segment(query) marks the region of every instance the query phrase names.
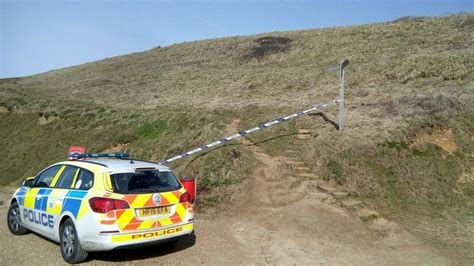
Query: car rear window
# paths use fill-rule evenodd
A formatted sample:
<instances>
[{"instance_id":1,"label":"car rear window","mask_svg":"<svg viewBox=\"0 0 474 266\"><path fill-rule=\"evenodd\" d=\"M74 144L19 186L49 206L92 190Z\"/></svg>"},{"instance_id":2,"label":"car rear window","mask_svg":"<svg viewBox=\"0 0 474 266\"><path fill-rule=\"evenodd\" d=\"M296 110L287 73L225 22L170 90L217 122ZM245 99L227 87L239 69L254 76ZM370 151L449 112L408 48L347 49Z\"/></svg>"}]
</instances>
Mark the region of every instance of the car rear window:
<instances>
[{"instance_id":1,"label":"car rear window","mask_svg":"<svg viewBox=\"0 0 474 266\"><path fill-rule=\"evenodd\" d=\"M148 170L146 171L141 171L130 173L126 173L112 174L111 177L114 192L122 194L134 194L153 193L173 191L177 190L181 188L181 186L179 182L172 172L168 171Z\"/></svg>"}]
</instances>

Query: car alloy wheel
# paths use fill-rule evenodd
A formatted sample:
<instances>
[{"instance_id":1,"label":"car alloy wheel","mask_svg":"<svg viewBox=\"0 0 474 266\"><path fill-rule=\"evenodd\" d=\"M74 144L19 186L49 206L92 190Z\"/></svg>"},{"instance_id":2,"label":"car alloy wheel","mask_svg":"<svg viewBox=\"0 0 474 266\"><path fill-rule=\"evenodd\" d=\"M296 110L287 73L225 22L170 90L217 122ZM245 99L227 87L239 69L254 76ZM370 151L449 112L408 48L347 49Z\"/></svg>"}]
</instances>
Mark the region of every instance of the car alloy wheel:
<instances>
[{"instance_id":1,"label":"car alloy wheel","mask_svg":"<svg viewBox=\"0 0 474 266\"><path fill-rule=\"evenodd\" d=\"M60 234L60 247L61 253L65 261L72 264L78 263L82 262L86 260L89 253L83 249L80 243L77 231L75 226L72 220L68 219L61 225Z\"/></svg>"},{"instance_id":2,"label":"car alloy wheel","mask_svg":"<svg viewBox=\"0 0 474 266\"><path fill-rule=\"evenodd\" d=\"M17 202L13 202L8 211L7 218L8 227L11 233L15 235L22 235L28 232L28 231L23 225L21 218L21 214L19 206Z\"/></svg>"},{"instance_id":3,"label":"car alloy wheel","mask_svg":"<svg viewBox=\"0 0 474 266\"><path fill-rule=\"evenodd\" d=\"M73 255L75 246L75 233L74 229L71 225L67 225L66 224L62 233L61 244L61 249L62 247L64 253L67 257L71 257Z\"/></svg>"},{"instance_id":4,"label":"car alloy wheel","mask_svg":"<svg viewBox=\"0 0 474 266\"><path fill-rule=\"evenodd\" d=\"M12 208L9 213L8 220L11 228L16 232L20 230L22 226L21 221L19 207L17 206L13 208Z\"/></svg>"}]
</instances>

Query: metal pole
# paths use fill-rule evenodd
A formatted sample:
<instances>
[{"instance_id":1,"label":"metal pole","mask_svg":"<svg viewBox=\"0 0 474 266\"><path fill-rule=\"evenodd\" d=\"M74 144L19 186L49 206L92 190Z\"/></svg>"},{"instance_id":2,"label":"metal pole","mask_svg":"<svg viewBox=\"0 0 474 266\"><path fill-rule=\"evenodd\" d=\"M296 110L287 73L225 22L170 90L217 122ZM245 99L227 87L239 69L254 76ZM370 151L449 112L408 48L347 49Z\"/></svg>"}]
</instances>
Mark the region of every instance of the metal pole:
<instances>
[{"instance_id":1,"label":"metal pole","mask_svg":"<svg viewBox=\"0 0 474 266\"><path fill-rule=\"evenodd\" d=\"M278 118L265 123L260 124L253 128L244 131L238 132L235 134L208 144L187 152L180 154L168 159L158 162L161 164L167 164L179 159L183 158L196 153L204 151L216 146L221 145L233 139L244 136L253 132L267 128L271 126L279 124L291 119L301 116L326 107L333 104L339 104L339 122L338 129L341 130L343 129L344 119L344 69L350 62L345 59L340 62L340 70L339 74L340 88L339 98L323 104L316 105L309 109L283 117Z\"/></svg>"},{"instance_id":2,"label":"metal pole","mask_svg":"<svg viewBox=\"0 0 474 266\"><path fill-rule=\"evenodd\" d=\"M339 131L342 131L344 127L344 80L345 68L349 63L350 62L346 59L345 59L340 62L339 82L340 84L339 97L338 101L339 113L339 122L338 127Z\"/></svg>"}]
</instances>

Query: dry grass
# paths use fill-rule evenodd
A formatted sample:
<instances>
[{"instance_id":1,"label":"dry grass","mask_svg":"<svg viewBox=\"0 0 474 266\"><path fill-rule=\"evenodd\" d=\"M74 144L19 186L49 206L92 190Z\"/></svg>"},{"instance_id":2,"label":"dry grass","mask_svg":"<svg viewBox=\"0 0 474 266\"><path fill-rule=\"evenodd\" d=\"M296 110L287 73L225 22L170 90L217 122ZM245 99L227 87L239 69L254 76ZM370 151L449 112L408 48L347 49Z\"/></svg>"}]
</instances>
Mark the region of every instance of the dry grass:
<instances>
[{"instance_id":1,"label":"dry grass","mask_svg":"<svg viewBox=\"0 0 474 266\"><path fill-rule=\"evenodd\" d=\"M333 66L346 56L351 62L347 72L346 129L340 133L320 116L307 116L288 124L248 136L271 155L284 155L289 146L300 151L300 159L326 178L344 186L353 193L369 201L383 213L388 211L402 216L405 209L428 218L452 209L448 217L461 221L466 218L466 208L472 208L474 185L468 182L458 183L459 176L472 174L474 103L474 45L474 31L471 14L447 17L413 19L370 25L289 32L191 42L98 61L29 77L0 80L0 128L2 156L0 184L5 184L33 174L51 162L64 158L67 145L85 145L95 152L113 149L129 152L143 159L160 160L222 137L226 126L235 118L241 118L241 130L271 118L337 97L337 76ZM254 159L244 146L231 143L224 147L174 163L172 167L181 175L203 177L203 205L217 204L220 193L231 194L233 186L243 182L253 166ZM409 145L417 136L430 133L433 128L451 130L457 150L449 153L430 143ZM294 142L294 134L299 127L312 129L312 138L304 144ZM335 120L335 108L325 110L326 119Z\"/></svg>"},{"instance_id":2,"label":"dry grass","mask_svg":"<svg viewBox=\"0 0 474 266\"><path fill-rule=\"evenodd\" d=\"M468 78L473 75L473 67L474 67L472 59L468 56L460 55L452 56L454 55L438 55L434 56L418 56L409 58L409 60L399 67L394 69L394 76L403 82L407 82L419 78L439 78L445 80L462 80Z\"/></svg>"},{"instance_id":3,"label":"dry grass","mask_svg":"<svg viewBox=\"0 0 474 266\"><path fill-rule=\"evenodd\" d=\"M358 95L361 91L376 92L368 95L371 102L378 102L383 97L392 97L394 92L404 95L407 90L418 90L416 84L401 85L396 83L415 77L427 78L440 76L449 79L457 79L459 75L471 81L472 77L473 46L472 30L459 27L461 17L448 17L436 19L425 19L420 22L409 22L293 32L275 33L272 37L284 40L291 39L291 45L286 41L279 45L268 44L261 45L257 42L267 35L231 38L185 43L77 66L24 79L2 82L1 98L5 102L14 97L22 98L31 105L58 105L40 102L53 94L62 101L94 102L98 105L117 108L198 108L207 110L226 109L235 110L254 106L284 108L304 105L333 97L336 80L334 73L326 73L326 67L335 64L343 57L348 57L352 63L348 78L352 95ZM246 56L255 52L260 47L267 47L279 51L284 48L285 52L270 53L259 59L245 60ZM396 79L387 81L386 75L396 69ZM425 58L437 65L426 63ZM436 85L438 91L445 90Z\"/></svg>"},{"instance_id":4,"label":"dry grass","mask_svg":"<svg viewBox=\"0 0 474 266\"><path fill-rule=\"evenodd\" d=\"M463 16L459 23L459 26L463 28L473 28L474 26L474 14L470 13L468 13Z\"/></svg>"}]
</instances>

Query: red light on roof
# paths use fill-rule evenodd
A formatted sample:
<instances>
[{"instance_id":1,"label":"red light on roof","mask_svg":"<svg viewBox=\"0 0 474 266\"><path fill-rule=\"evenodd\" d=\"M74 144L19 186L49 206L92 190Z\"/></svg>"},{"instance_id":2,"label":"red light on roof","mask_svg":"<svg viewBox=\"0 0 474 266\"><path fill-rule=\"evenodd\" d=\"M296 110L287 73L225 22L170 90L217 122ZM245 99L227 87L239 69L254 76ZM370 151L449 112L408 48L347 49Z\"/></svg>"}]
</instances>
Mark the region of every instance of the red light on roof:
<instances>
[{"instance_id":1,"label":"red light on roof","mask_svg":"<svg viewBox=\"0 0 474 266\"><path fill-rule=\"evenodd\" d=\"M68 158L70 160L76 160L78 159L70 156L69 156L71 153L74 154L82 154L87 152L87 151L86 147L78 146L70 146L68 150Z\"/></svg>"}]
</instances>

